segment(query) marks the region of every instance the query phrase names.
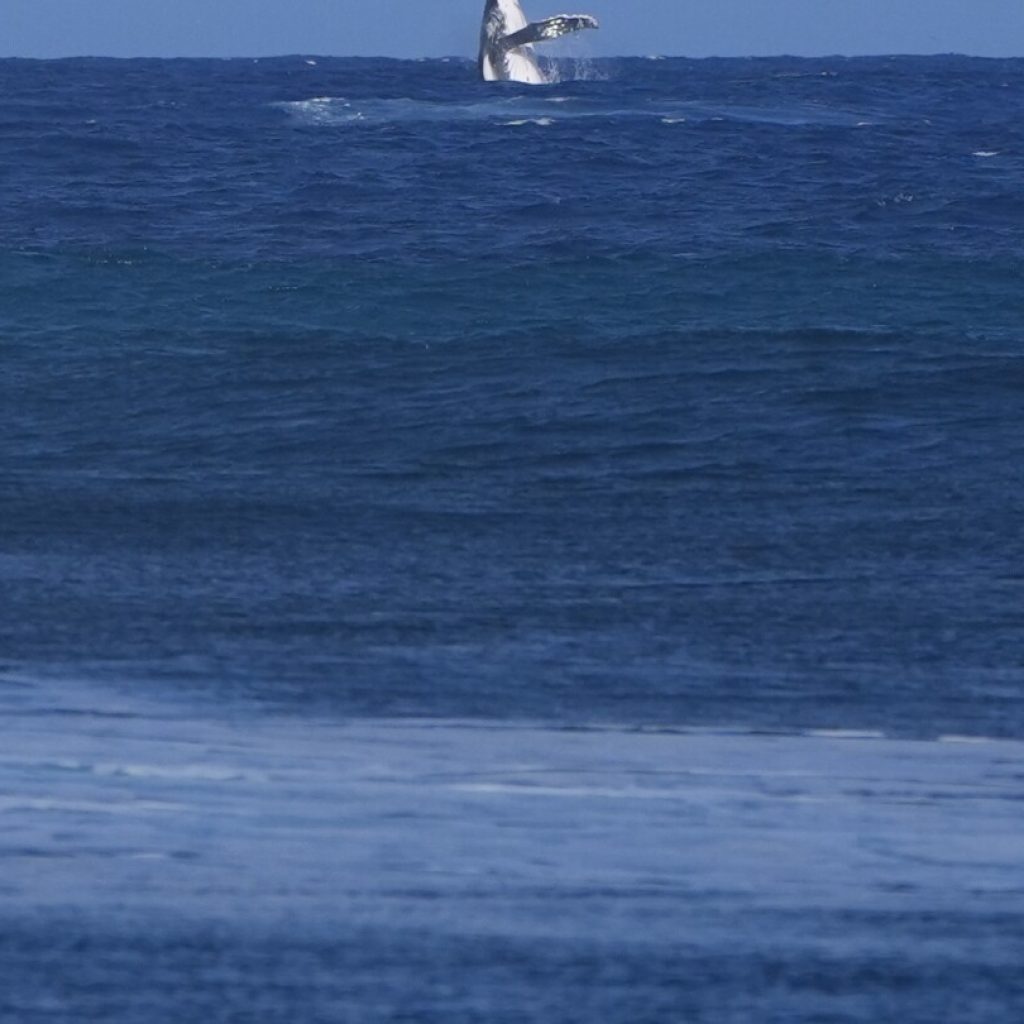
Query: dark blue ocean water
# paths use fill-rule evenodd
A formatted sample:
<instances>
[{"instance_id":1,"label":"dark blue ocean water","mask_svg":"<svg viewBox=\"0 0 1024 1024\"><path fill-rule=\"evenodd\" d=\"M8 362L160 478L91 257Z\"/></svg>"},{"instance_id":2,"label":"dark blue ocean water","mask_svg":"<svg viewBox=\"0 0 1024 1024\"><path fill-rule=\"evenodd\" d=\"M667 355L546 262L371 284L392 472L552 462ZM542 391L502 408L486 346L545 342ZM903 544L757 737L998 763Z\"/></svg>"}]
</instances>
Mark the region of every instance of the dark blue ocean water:
<instances>
[{"instance_id":1,"label":"dark blue ocean water","mask_svg":"<svg viewBox=\"0 0 1024 1024\"><path fill-rule=\"evenodd\" d=\"M1024 1017L1020 742L953 743L949 736L1024 738L1024 62L958 58L565 62L548 88L481 85L469 60L402 62L293 57L261 61L0 62L0 1024L880 1024L1018 1024Z\"/></svg>"},{"instance_id":2,"label":"dark blue ocean water","mask_svg":"<svg viewBox=\"0 0 1024 1024\"><path fill-rule=\"evenodd\" d=\"M8 671L125 682L135 687L348 713L748 726L872 728L927 737L946 731L1024 736L1024 403L1024 62L934 58L613 61L563 65L561 83L540 89L477 83L471 62L292 58L262 61L0 61L0 342L3 366L0 447L0 658Z\"/></svg>"}]
</instances>

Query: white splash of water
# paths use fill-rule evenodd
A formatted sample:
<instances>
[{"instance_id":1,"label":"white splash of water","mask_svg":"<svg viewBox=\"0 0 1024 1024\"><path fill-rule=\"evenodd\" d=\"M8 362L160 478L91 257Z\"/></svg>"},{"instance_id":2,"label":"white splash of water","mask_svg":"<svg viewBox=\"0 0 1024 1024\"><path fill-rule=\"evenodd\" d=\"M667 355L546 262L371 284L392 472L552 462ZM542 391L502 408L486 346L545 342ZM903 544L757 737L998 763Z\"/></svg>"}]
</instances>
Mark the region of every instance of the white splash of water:
<instances>
[{"instance_id":1,"label":"white splash of water","mask_svg":"<svg viewBox=\"0 0 1024 1024\"><path fill-rule=\"evenodd\" d=\"M522 126L530 124L545 127L552 125L554 120L548 117L542 117L540 118L529 118L519 119L501 122L503 126Z\"/></svg>"},{"instance_id":2,"label":"white splash of water","mask_svg":"<svg viewBox=\"0 0 1024 1024\"><path fill-rule=\"evenodd\" d=\"M587 81L591 82L608 81L610 77L607 71L597 65L593 58L582 56L564 57L548 63L546 72L549 84L558 84L577 81Z\"/></svg>"}]
</instances>

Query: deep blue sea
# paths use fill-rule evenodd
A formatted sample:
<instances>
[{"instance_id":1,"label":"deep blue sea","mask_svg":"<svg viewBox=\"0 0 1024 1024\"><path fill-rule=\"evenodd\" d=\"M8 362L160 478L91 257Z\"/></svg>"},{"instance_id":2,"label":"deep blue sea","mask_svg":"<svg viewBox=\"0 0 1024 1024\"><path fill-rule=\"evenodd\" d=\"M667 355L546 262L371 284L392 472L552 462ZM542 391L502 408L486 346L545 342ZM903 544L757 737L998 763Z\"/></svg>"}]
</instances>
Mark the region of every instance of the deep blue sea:
<instances>
[{"instance_id":1,"label":"deep blue sea","mask_svg":"<svg viewBox=\"0 0 1024 1024\"><path fill-rule=\"evenodd\" d=\"M1016 1023L1024 1018L1021 826L1022 779L1024 720L1024 60L916 58L562 60L547 87L479 83L471 60L398 61L295 57L254 60L0 60L0 684L9 736L0 754L0 899L13 926L0 930L0 1021L540 1024ZM943 761L948 736L991 738L992 763ZM499 758L489 740L519 731L531 752ZM649 731L682 737L678 751L633 744ZM682 771L692 737L720 737ZM859 762L836 736L868 745Z\"/></svg>"}]
</instances>

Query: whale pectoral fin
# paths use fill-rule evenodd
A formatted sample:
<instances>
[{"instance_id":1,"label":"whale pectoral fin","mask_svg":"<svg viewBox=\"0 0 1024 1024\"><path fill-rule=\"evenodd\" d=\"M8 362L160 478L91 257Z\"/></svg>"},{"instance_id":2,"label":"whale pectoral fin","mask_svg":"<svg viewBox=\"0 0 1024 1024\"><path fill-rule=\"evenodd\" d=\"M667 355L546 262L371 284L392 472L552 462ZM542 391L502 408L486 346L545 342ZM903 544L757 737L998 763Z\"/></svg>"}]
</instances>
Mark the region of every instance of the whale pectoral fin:
<instances>
[{"instance_id":1,"label":"whale pectoral fin","mask_svg":"<svg viewBox=\"0 0 1024 1024\"><path fill-rule=\"evenodd\" d=\"M561 15L532 23L517 32L502 38L502 46L508 49L553 39L585 29L595 29L599 27L597 19L588 15Z\"/></svg>"}]
</instances>

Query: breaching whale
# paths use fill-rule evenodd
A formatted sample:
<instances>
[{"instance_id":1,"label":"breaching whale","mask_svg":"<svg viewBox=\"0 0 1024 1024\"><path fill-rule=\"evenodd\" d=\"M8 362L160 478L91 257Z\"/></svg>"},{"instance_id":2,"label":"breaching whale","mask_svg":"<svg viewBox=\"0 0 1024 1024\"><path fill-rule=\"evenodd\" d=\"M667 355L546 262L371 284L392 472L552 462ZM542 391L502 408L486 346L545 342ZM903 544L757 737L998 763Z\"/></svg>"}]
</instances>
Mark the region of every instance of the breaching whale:
<instances>
[{"instance_id":1,"label":"breaching whale","mask_svg":"<svg viewBox=\"0 0 1024 1024\"><path fill-rule=\"evenodd\" d=\"M485 81L513 81L528 84L545 84L547 80L534 55L532 44L557 38L583 29L598 28L598 21L590 15L560 15L530 24L518 0L486 0L481 31L479 62L480 73Z\"/></svg>"}]
</instances>

